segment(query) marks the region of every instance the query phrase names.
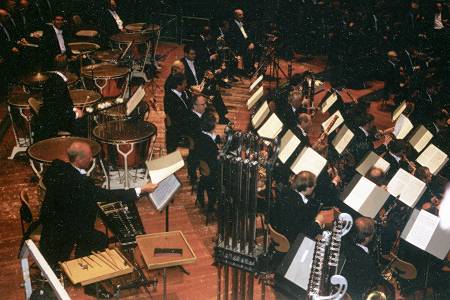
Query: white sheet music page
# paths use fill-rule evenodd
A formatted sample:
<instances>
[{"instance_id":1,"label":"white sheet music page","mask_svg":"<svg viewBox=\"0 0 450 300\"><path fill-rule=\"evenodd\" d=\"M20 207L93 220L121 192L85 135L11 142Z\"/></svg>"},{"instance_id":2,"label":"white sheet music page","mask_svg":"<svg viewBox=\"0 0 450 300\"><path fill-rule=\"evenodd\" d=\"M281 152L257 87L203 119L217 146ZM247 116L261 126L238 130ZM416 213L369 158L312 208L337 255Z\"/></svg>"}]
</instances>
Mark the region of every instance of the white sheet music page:
<instances>
[{"instance_id":1,"label":"white sheet music page","mask_svg":"<svg viewBox=\"0 0 450 300\"><path fill-rule=\"evenodd\" d=\"M404 139L408 133L412 130L414 126L413 125L407 117L402 114L401 114L397 120L395 125L394 128L393 135L398 139Z\"/></svg>"},{"instance_id":2,"label":"white sheet music page","mask_svg":"<svg viewBox=\"0 0 450 300\"><path fill-rule=\"evenodd\" d=\"M264 86L261 86L247 101L247 108L250 109L256 104L263 95L264 91Z\"/></svg>"},{"instance_id":3,"label":"white sheet music page","mask_svg":"<svg viewBox=\"0 0 450 300\"><path fill-rule=\"evenodd\" d=\"M181 184L178 180L174 174L172 174L158 184L158 187L149 195L156 209L160 211L165 208L167 204L172 198L177 190L180 188Z\"/></svg>"},{"instance_id":4,"label":"white sheet music page","mask_svg":"<svg viewBox=\"0 0 450 300\"><path fill-rule=\"evenodd\" d=\"M338 100L338 97L336 93L334 92L325 100L321 106L321 112L324 113Z\"/></svg>"},{"instance_id":5,"label":"white sheet music page","mask_svg":"<svg viewBox=\"0 0 450 300\"><path fill-rule=\"evenodd\" d=\"M396 121L401 114L403 113L407 106L406 101L403 101L394 111L392 115L392 122Z\"/></svg>"},{"instance_id":6,"label":"white sheet music page","mask_svg":"<svg viewBox=\"0 0 450 300\"><path fill-rule=\"evenodd\" d=\"M379 156L375 153L371 151L357 167L356 170L361 175L365 176L369 170L373 167L379 168L380 169L385 173L387 172L390 167L390 164L383 158Z\"/></svg>"},{"instance_id":7,"label":"white sheet music page","mask_svg":"<svg viewBox=\"0 0 450 300\"><path fill-rule=\"evenodd\" d=\"M339 127L344 121L344 119L340 111L336 111L334 114L329 117L326 121L322 123L322 126L323 130L327 130L331 122L335 117L336 116L338 116L338 118L334 124L331 128L331 129L327 131L327 135L331 133Z\"/></svg>"},{"instance_id":8,"label":"white sheet music page","mask_svg":"<svg viewBox=\"0 0 450 300\"><path fill-rule=\"evenodd\" d=\"M274 112L261 127L257 132L260 137L262 137L270 139L274 139L281 131L283 127L283 123L282 122L277 116Z\"/></svg>"},{"instance_id":9,"label":"white sheet music page","mask_svg":"<svg viewBox=\"0 0 450 300\"><path fill-rule=\"evenodd\" d=\"M127 115L128 117L137 106L144 97L145 95L145 90L143 86L140 86L129 100L126 105L127 109Z\"/></svg>"},{"instance_id":10,"label":"white sheet music page","mask_svg":"<svg viewBox=\"0 0 450 300\"><path fill-rule=\"evenodd\" d=\"M430 144L419 156L416 160L420 165L424 166L429 168L430 172L436 175L447 162L448 160L448 155L441 150L433 144Z\"/></svg>"},{"instance_id":11,"label":"white sheet music page","mask_svg":"<svg viewBox=\"0 0 450 300\"><path fill-rule=\"evenodd\" d=\"M278 156L278 157L282 163L285 163L300 144L301 142L299 138L290 130L288 130L281 139L280 146L280 150Z\"/></svg>"},{"instance_id":12,"label":"white sheet music page","mask_svg":"<svg viewBox=\"0 0 450 300\"><path fill-rule=\"evenodd\" d=\"M361 177L358 182L353 188L349 194L344 201L345 205L346 204L358 212L363 205L366 200L367 200L367 196L369 196L375 188L376 184L364 177Z\"/></svg>"},{"instance_id":13,"label":"white sheet music page","mask_svg":"<svg viewBox=\"0 0 450 300\"><path fill-rule=\"evenodd\" d=\"M179 151L175 151L165 156L146 162L151 182L156 184L160 182L183 167L184 165L184 161Z\"/></svg>"},{"instance_id":14,"label":"white sheet music page","mask_svg":"<svg viewBox=\"0 0 450 300\"><path fill-rule=\"evenodd\" d=\"M253 92L252 91L263 79L263 75L261 75L250 85L249 90L249 92Z\"/></svg>"},{"instance_id":15,"label":"white sheet music page","mask_svg":"<svg viewBox=\"0 0 450 300\"><path fill-rule=\"evenodd\" d=\"M305 147L298 156L290 168L294 174L298 174L302 171L309 171L313 173L317 177L321 172L327 163L327 160L314 150L310 147Z\"/></svg>"},{"instance_id":16,"label":"white sheet music page","mask_svg":"<svg viewBox=\"0 0 450 300\"><path fill-rule=\"evenodd\" d=\"M270 111L267 101L266 100L256 112L252 118L251 120L252 124L255 129L259 128L262 123L268 115L269 115Z\"/></svg>"},{"instance_id":17,"label":"white sheet music page","mask_svg":"<svg viewBox=\"0 0 450 300\"><path fill-rule=\"evenodd\" d=\"M306 290L308 285L312 264L315 245L314 241L306 237L302 240L302 243L298 249L296 254L284 276L287 279L298 286L305 290Z\"/></svg>"},{"instance_id":18,"label":"white sheet music page","mask_svg":"<svg viewBox=\"0 0 450 300\"><path fill-rule=\"evenodd\" d=\"M409 140L409 142L418 153L420 153L427 145L431 140L433 138L433 134L428 130L427 130L425 126L421 125L420 125L418 129L414 134Z\"/></svg>"},{"instance_id":19,"label":"white sheet music page","mask_svg":"<svg viewBox=\"0 0 450 300\"><path fill-rule=\"evenodd\" d=\"M426 249L439 223L440 218L424 210L421 210L417 216L411 228L404 238L405 240L423 250L427 250Z\"/></svg>"},{"instance_id":20,"label":"white sheet music page","mask_svg":"<svg viewBox=\"0 0 450 300\"><path fill-rule=\"evenodd\" d=\"M349 144L353 138L354 137L354 133L344 124L339 130L335 138L333 139L332 144L338 153L341 154Z\"/></svg>"},{"instance_id":21,"label":"white sheet music page","mask_svg":"<svg viewBox=\"0 0 450 300\"><path fill-rule=\"evenodd\" d=\"M426 188L426 184L425 183L406 171L400 168L394 176L390 181L387 186L387 190L392 196L396 197L405 204L413 208L424 192Z\"/></svg>"}]
</instances>

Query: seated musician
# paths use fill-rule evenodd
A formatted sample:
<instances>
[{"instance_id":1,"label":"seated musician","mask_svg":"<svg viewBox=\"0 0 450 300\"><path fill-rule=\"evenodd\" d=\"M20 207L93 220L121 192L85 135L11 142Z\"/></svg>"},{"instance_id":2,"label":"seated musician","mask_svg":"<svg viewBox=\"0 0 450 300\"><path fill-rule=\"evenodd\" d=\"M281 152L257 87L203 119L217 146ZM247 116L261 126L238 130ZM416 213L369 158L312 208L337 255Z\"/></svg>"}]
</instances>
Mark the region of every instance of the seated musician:
<instances>
[{"instance_id":1,"label":"seated musician","mask_svg":"<svg viewBox=\"0 0 450 300\"><path fill-rule=\"evenodd\" d=\"M286 236L291 243L292 243L300 232L314 238L330 220L323 212L318 212L319 204L311 197L316 186L316 176L312 173L308 171L303 171L294 177L290 186L286 186L281 189L274 204L270 222L274 229Z\"/></svg>"},{"instance_id":2,"label":"seated musician","mask_svg":"<svg viewBox=\"0 0 450 300\"><path fill-rule=\"evenodd\" d=\"M172 63L171 68L171 70L169 75L164 83L164 91L166 92L169 90L168 85L171 80L172 76L177 73L184 74L185 72L185 68L183 62L180 60L176 60Z\"/></svg>"},{"instance_id":3,"label":"seated musician","mask_svg":"<svg viewBox=\"0 0 450 300\"><path fill-rule=\"evenodd\" d=\"M40 219L42 226L42 232L39 246L41 253L54 270L59 262L68 261L76 244L75 258L89 255L93 251L103 251L108 245L108 236L94 229L97 212L97 201L135 201L141 193L152 192L156 186L150 182L139 188L124 190L107 190L96 186L92 178L86 176L86 171L90 166L93 159L89 144L82 142L74 142L67 150L68 162L54 160L43 176L43 182L46 188L46 194L41 208ZM86 293L96 293L92 286L85 289ZM105 294L106 290L101 292Z\"/></svg>"},{"instance_id":4,"label":"seated musician","mask_svg":"<svg viewBox=\"0 0 450 300\"><path fill-rule=\"evenodd\" d=\"M74 108L67 85L62 76L56 73L48 73L48 78L43 89L43 103L36 117L32 122L34 130L34 141L38 141L57 136L59 131L66 131L76 136L87 136L87 120L83 116L82 109Z\"/></svg>"},{"instance_id":5,"label":"seated musician","mask_svg":"<svg viewBox=\"0 0 450 300\"><path fill-rule=\"evenodd\" d=\"M204 83L200 92L204 95L208 97L209 101L212 105L217 113L219 117L218 124L227 124L231 121L226 117L228 110L224 103L223 99L221 95L220 91L217 86L217 81L213 72L209 69L207 69L204 74Z\"/></svg>"},{"instance_id":6,"label":"seated musician","mask_svg":"<svg viewBox=\"0 0 450 300\"><path fill-rule=\"evenodd\" d=\"M55 13L52 21L52 25L44 27L43 34L40 47L41 47L41 54L43 67L45 70L49 70L62 69L66 67L68 62L72 59L72 53L70 48L68 45L68 34L64 27L64 22L65 22L63 13Z\"/></svg>"},{"instance_id":7,"label":"seated musician","mask_svg":"<svg viewBox=\"0 0 450 300\"><path fill-rule=\"evenodd\" d=\"M354 123L358 127L353 129L354 137L351 142L349 146L349 150L354 157L356 162L358 162L370 151L374 150L373 142L375 138L373 133L374 123L374 119L373 115L369 114L364 114L357 117Z\"/></svg>"},{"instance_id":8,"label":"seated musician","mask_svg":"<svg viewBox=\"0 0 450 300\"><path fill-rule=\"evenodd\" d=\"M287 128L291 129L297 127L297 118L299 114L304 112L304 109L302 107L304 99L302 92L296 90L292 90L289 94L287 98L287 103L281 103L277 104L275 112L280 119Z\"/></svg>"},{"instance_id":9,"label":"seated musician","mask_svg":"<svg viewBox=\"0 0 450 300\"><path fill-rule=\"evenodd\" d=\"M391 165L386 175L389 180L395 175L397 171L401 168L407 171L410 169L405 157L406 144L403 140L399 140L393 139L387 146L387 150L382 157Z\"/></svg>"},{"instance_id":10,"label":"seated musician","mask_svg":"<svg viewBox=\"0 0 450 300\"><path fill-rule=\"evenodd\" d=\"M18 67L21 62L21 50L18 43L20 38L17 31L13 20L11 15L6 8L2 8L0 5L0 56L3 57L6 66L8 70L8 77L14 77L18 75L19 68Z\"/></svg>"},{"instance_id":11,"label":"seated musician","mask_svg":"<svg viewBox=\"0 0 450 300\"><path fill-rule=\"evenodd\" d=\"M244 75L251 76L255 70L254 63L254 54L255 46L250 35L250 32L244 23L244 12L240 9L235 9L234 12L234 17L232 21L230 21L230 42L231 46L237 55L241 56L243 60L244 71Z\"/></svg>"}]
</instances>

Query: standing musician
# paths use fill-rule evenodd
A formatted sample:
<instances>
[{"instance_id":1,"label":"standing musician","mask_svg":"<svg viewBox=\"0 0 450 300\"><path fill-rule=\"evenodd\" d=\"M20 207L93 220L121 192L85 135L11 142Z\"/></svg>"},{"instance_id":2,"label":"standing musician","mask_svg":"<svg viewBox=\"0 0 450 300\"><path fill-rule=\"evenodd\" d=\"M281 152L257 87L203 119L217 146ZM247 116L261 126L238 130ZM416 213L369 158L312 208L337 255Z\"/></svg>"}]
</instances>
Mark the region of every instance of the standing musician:
<instances>
[{"instance_id":1,"label":"standing musician","mask_svg":"<svg viewBox=\"0 0 450 300\"><path fill-rule=\"evenodd\" d=\"M90 145L83 142L75 142L67 149L68 163L60 160L54 160L51 165L44 174L43 181L46 188L46 195L40 211L40 221L43 227L40 242L40 250L51 267L56 268L58 263L70 259L71 253L76 244L75 257L81 257L91 254L91 251L103 251L108 245L108 238L102 233L94 229L97 212L97 201L135 201L141 193L150 193L157 187L150 182L139 188L124 190L108 190L97 187L92 179L86 176L86 171L90 166L93 159ZM84 290L91 294L96 292L92 285ZM105 297L106 290L101 291Z\"/></svg>"},{"instance_id":2,"label":"standing musician","mask_svg":"<svg viewBox=\"0 0 450 300\"><path fill-rule=\"evenodd\" d=\"M125 32L124 23L122 19L117 12L117 0L106 0L104 6L99 13L98 23L98 27L102 36L102 42L105 47L108 44L110 37L115 34L122 32Z\"/></svg>"},{"instance_id":3,"label":"standing musician","mask_svg":"<svg viewBox=\"0 0 450 300\"><path fill-rule=\"evenodd\" d=\"M254 73L255 69L254 64L254 57L255 45L248 29L244 23L244 12L240 9L235 9L234 12L234 19L230 21L230 44L233 49L237 55L241 56L243 61L244 71L243 69L244 75L250 76Z\"/></svg>"}]
</instances>

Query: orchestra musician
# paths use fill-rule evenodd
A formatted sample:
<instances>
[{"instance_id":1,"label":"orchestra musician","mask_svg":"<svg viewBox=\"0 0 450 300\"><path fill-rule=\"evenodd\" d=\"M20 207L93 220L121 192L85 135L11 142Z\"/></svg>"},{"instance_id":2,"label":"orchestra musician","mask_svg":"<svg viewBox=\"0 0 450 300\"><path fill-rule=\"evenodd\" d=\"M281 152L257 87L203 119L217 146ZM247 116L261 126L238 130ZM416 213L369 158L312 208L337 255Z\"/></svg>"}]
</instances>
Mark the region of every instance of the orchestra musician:
<instances>
[{"instance_id":1,"label":"orchestra musician","mask_svg":"<svg viewBox=\"0 0 450 300\"><path fill-rule=\"evenodd\" d=\"M122 19L119 15L117 11L117 0L105 0L104 7L100 10L98 20L98 26L103 42L102 42L104 46L107 46L110 38L113 35L121 32L125 32L124 23Z\"/></svg>"},{"instance_id":2,"label":"orchestra musician","mask_svg":"<svg viewBox=\"0 0 450 300\"><path fill-rule=\"evenodd\" d=\"M235 9L234 12L234 18L229 22L230 26L230 45L237 55L241 56L243 63L244 70L243 68L244 75L251 76L255 70L254 63L254 57L255 45L253 41L248 28L244 22L244 12L240 9Z\"/></svg>"}]
</instances>

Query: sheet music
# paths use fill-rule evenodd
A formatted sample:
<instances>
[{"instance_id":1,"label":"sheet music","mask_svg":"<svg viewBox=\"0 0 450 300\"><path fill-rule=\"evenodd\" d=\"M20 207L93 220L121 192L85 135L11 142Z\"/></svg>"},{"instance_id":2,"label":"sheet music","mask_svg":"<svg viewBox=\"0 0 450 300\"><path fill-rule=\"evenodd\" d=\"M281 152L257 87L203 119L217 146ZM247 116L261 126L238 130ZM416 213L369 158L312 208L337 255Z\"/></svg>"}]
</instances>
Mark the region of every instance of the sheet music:
<instances>
[{"instance_id":1,"label":"sheet music","mask_svg":"<svg viewBox=\"0 0 450 300\"><path fill-rule=\"evenodd\" d=\"M302 171L309 171L313 173L317 177L321 172L325 166L327 162L327 160L314 150L310 147L305 147L298 156L290 168L294 174L298 174Z\"/></svg>"},{"instance_id":2,"label":"sheet music","mask_svg":"<svg viewBox=\"0 0 450 300\"><path fill-rule=\"evenodd\" d=\"M334 124L328 132L327 130L327 135L331 133L339 127L344 121L344 119L340 111L336 111L334 114L329 117L326 121L322 123L322 127L324 131L328 129L328 127L331 122L334 118L336 116L338 116L338 118Z\"/></svg>"},{"instance_id":3,"label":"sheet music","mask_svg":"<svg viewBox=\"0 0 450 300\"><path fill-rule=\"evenodd\" d=\"M344 124L340 129L337 134L335 138L333 139L332 144L338 153L341 154L349 144L353 138L354 136L353 132Z\"/></svg>"},{"instance_id":4,"label":"sheet music","mask_svg":"<svg viewBox=\"0 0 450 300\"><path fill-rule=\"evenodd\" d=\"M411 217L413 224L408 232L405 232L406 228L402 233L401 237L410 243L414 245L423 250L427 250L426 249L439 223L439 217L436 216L424 210L422 210L418 213L416 218Z\"/></svg>"},{"instance_id":5,"label":"sheet music","mask_svg":"<svg viewBox=\"0 0 450 300\"><path fill-rule=\"evenodd\" d=\"M263 95L264 90L264 86L261 86L247 101L247 108L250 109L260 100Z\"/></svg>"},{"instance_id":6,"label":"sheet music","mask_svg":"<svg viewBox=\"0 0 450 300\"><path fill-rule=\"evenodd\" d=\"M329 109L338 99L338 95L334 92L322 103L321 108L321 112L324 113L329 110Z\"/></svg>"},{"instance_id":7,"label":"sheet music","mask_svg":"<svg viewBox=\"0 0 450 300\"><path fill-rule=\"evenodd\" d=\"M152 202L157 210L160 211L165 208L168 203L172 198L176 192L181 186L181 184L177 178L174 174L173 174L168 177L160 182L157 188L149 195Z\"/></svg>"},{"instance_id":8,"label":"sheet music","mask_svg":"<svg viewBox=\"0 0 450 300\"><path fill-rule=\"evenodd\" d=\"M409 140L409 142L413 147L416 151L420 153L423 150L433 137L433 134L428 130L427 130L425 126L421 125L420 125L416 132L414 134Z\"/></svg>"},{"instance_id":9,"label":"sheet music","mask_svg":"<svg viewBox=\"0 0 450 300\"><path fill-rule=\"evenodd\" d=\"M406 171L400 168L388 184L387 187L388 192L393 196L396 197L405 204L413 208L424 192L426 188L426 184L422 181L417 178Z\"/></svg>"},{"instance_id":10,"label":"sheet music","mask_svg":"<svg viewBox=\"0 0 450 300\"><path fill-rule=\"evenodd\" d=\"M252 91L263 79L263 75L261 75L250 85L249 90L249 92L253 92Z\"/></svg>"},{"instance_id":11,"label":"sheet music","mask_svg":"<svg viewBox=\"0 0 450 300\"><path fill-rule=\"evenodd\" d=\"M305 237L302 242L295 255L287 271L284 276L288 280L298 286L305 290L307 290L312 264L315 246L315 242L309 238Z\"/></svg>"},{"instance_id":12,"label":"sheet music","mask_svg":"<svg viewBox=\"0 0 450 300\"><path fill-rule=\"evenodd\" d=\"M255 129L259 128L262 123L266 118L269 115L270 111L267 101L266 100L256 112L252 118L251 120L252 124Z\"/></svg>"},{"instance_id":13,"label":"sheet music","mask_svg":"<svg viewBox=\"0 0 450 300\"><path fill-rule=\"evenodd\" d=\"M156 184L160 182L183 167L184 165L184 161L179 151L175 151L165 156L146 162L151 182Z\"/></svg>"},{"instance_id":14,"label":"sheet music","mask_svg":"<svg viewBox=\"0 0 450 300\"><path fill-rule=\"evenodd\" d=\"M403 113L407 106L406 101L403 101L394 111L392 115L392 122L396 121L401 114Z\"/></svg>"},{"instance_id":15,"label":"sheet music","mask_svg":"<svg viewBox=\"0 0 450 300\"><path fill-rule=\"evenodd\" d=\"M407 136L408 133L412 130L414 126L413 125L407 117L402 114L401 114L397 120L395 125L393 133L396 138L398 139L402 139Z\"/></svg>"},{"instance_id":16,"label":"sheet music","mask_svg":"<svg viewBox=\"0 0 450 300\"><path fill-rule=\"evenodd\" d=\"M301 142L299 138L290 130L288 130L284 135L281 140L280 143L280 150L278 156L278 157L282 163L285 163L300 144Z\"/></svg>"},{"instance_id":17,"label":"sheet music","mask_svg":"<svg viewBox=\"0 0 450 300\"><path fill-rule=\"evenodd\" d=\"M129 100L126 105L127 109L127 115L128 117L137 106L144 97L145 95L145 90L143 86L140 86Z\"/></svg>"},{"instance_id":18,"label":"sheet music","mask_svg":"<svg viewBox=\"0 0 450 300\"><path fill-rule=\"evenodd\" d=\"M283 127L283 123L282 122L277 116L274 112L269 118L261 127L257 132L260 137L264 137L269 139L273 139L278 136L278 135L281 131Z\"/></svg>"},{"instance_id":19,"label":"sheet music","mask_svg":"<svg viewBox=\"0 0 450 300\"><path fill-rule=\"evenodd\" d=\"M379 156L375 153L371 151L367 155L361 163L357 166L356 171L360 174L364 176L366 175L369 170L373 167L380 168L385 173L389 170L390 166L390 164L383 158Z\"/></svg>"},{"instance_id":20,"label":"sheet music","mask_svg":"<svg viewBox=\"0 0 450 300\"><path fill-rule=\"evenodd\" d=\"M444 167L448 160L448 155L446 154L441 150L433 144L430 144L419 156L416 160L419 164L423 166L428 167L431 173L435 175Z\"/></svg>"}]
</instances>

